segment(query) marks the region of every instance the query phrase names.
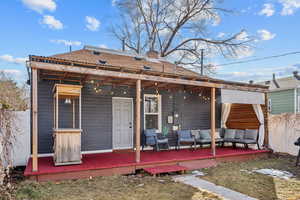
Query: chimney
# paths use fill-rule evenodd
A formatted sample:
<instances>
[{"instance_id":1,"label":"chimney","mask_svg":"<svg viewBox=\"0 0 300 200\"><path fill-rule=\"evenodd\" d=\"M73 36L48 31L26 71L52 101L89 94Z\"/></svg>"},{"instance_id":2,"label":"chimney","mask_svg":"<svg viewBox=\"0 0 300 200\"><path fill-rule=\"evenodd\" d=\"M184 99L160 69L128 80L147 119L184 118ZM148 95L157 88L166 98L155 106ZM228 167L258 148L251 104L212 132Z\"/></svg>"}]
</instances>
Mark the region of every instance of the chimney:
<instances>
[{"instance_id":1,"label":"chimney","mask_svg":"<svg viewBox=\"0 0 300 200\"><path fill-rule=\"evenodd\" d=\"M125 51L125 38L123 38L122 41L122 51Z\"/></svg>"},{"instance_id":2,"label":"chimney","mask_svg":"<svg viewBox=\"0 0 300 200\"><path fill-rule=\"evenodd\" d=\"M159 58L159 55L157 51L151 50L146 53L147 57L151 58L155 58L155 59Z\"/></svg>"},{"instance_id":3,"label":"chimney","mask_svg":"<svg viewBox=\"0 0 300 200\"><path fill-rule=\"evenodd\" d=\"M280 88L280 87L277 81L276 80L275 73L273 73L273 83L275 84L276 88Z\"/></svg>"},{"instance_id":4,"label":"chimney","mask_svg":"<svg viewBox=\"0 0 300 200\"><path fill-rule=\"evenodd\" d=\"M298 71L294 71L293 73L294 77L298 80L300 80L300 74L299 76Z\"/></svg>"},{"instance_id":5,"label":"chimney","mask_svg":"<svg viewBox=\"0 0 300 200\"><path fill-rule=\"evenodd\" d=\"M251 80L250 79L249 84L253 84L254 82L255 81Z\"/></svg>"}]
</instances>

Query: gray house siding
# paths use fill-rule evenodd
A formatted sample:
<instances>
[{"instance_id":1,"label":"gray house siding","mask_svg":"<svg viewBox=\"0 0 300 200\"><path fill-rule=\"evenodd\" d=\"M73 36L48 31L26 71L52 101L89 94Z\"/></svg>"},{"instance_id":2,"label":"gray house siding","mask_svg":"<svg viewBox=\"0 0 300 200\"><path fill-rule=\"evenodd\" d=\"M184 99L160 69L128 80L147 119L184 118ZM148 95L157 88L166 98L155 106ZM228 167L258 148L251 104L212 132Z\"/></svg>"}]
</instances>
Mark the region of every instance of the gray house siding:
<instances>
[{"instance_id":1,"label":"gray house siding","mask_svg":"<svg viewBox=\"0 0 300 200\"><path fill-rule=\"evenodd\" d=\"M82 90L82 127L83 131L82 136L82 151L104 150L112 148L112 97L130 97L135 99L135 90L125 87L114 89L114 94L110 94L110 89L104 90L98 95L89 88L85 86ZM171 132L173 124L167 124L167 116L172 115L174 111L179 114L179 118L173 121L175 125L180 125L181 129L208 129L210 126L210 102L205 102L199 98L198 94L185 93L182 91L176 92L160 91L162 98L162 127L168 127ZM52 136L53 120L53 98L52 89L54 85L54 81L44 81L40 80L38 84L38 143L39 153L49 153L53 152L53 140ZM65 128L72 127L72 106L63 104L63 101L61 101L59 123L60 127ZM216 122L218 126L220 123L220 112L221 106L218 99L216 110ZM176 145L176 137L175 133L171 133L168 135L171 145ZM155 94L154 89L141 92L144 94ZM141 129L144 129L143 114L143 103L142 106ZM219 92L217 92L217 97L219 100Z\"/></svg>"}]
</instances>

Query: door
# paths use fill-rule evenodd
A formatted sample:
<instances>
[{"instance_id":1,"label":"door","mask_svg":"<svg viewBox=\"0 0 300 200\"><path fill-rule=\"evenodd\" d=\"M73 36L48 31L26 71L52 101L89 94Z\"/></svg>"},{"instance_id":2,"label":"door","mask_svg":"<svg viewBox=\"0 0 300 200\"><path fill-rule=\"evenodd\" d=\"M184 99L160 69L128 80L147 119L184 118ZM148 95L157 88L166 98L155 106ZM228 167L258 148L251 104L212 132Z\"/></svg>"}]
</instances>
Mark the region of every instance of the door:
<instances>
[{"instance_id":1,"label":"door","mask_svg":"<svg viewBox=\"0 0 300 200\"><path fill-rule=\"evenodd\" d=\"M114 97L112 101L113 117L113 128L112 126L113 134L113 149L129 149L133 148L133 100L130 98L118 98Z\"/></svg>"}]
</instances>

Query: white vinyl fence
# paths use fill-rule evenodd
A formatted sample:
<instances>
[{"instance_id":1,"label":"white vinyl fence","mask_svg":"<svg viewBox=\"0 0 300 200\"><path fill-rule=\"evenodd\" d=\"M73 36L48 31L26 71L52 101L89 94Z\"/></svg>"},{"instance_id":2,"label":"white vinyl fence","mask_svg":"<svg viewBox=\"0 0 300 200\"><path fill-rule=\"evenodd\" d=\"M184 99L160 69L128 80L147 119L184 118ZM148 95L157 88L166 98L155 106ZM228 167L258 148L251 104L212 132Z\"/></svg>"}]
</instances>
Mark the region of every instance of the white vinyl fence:
<instances>
[{"instance_id":1,"label":"white vinyl fence","mask_svg":"<svg viewBox=\"0 0 300 200\"><path fill-rule=\"evenodd\" d=\"M26 110L28 111L15 111L16 113L17 118L14 123L14 125L19 130L15 133L14 134L16 139L15 140L12 146L12 162L13 166L25 166L30 156L30 110ZM0 153L1 151L2 147L1 149L0 147Z\"/></svg>"},{"instance_id":2,"label":"white vinyl fence","mask_svg":"<svg viewBox=\"0 0 300 200\"><path fill-rule=\"evenodd\" d=\"M274 150L274 152L278 152L287 153L293 155L297 155L299 150L299 146L295 146L294 143L300 136L300 114L282 113L284 114L274 115L270 115L269 122L269 142L270 148Z\"/></svg>"}]
</instances>

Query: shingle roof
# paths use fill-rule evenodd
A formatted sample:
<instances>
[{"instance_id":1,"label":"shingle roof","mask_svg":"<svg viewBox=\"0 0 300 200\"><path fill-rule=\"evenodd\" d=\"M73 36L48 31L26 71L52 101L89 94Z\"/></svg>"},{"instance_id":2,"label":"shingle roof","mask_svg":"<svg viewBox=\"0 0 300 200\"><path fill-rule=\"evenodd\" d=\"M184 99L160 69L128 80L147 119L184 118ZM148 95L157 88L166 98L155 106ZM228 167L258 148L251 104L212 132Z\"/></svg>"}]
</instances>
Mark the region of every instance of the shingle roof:
<instances>
[{"instance_id":1,"label":"shingle roof","mask_svg":"<svg viewBox=\"0 0 300 200\"><path fill-rule=\"evenodd\" d=\"M278 78L276 80L277 84L278 82L279 88L277 88L273 80L270 81L270 84L266 84L266 82L260 84L271 86L269 88L270 91L278 91L292 89L296 88L300 86L300 81L298 80L293 76L288 76L290 77Z\"/></svg>"},{"instance_id":2,"label":"shingle roof","mask_svg":"<svg viewBox=\"0 0 300 200\"><path fill-rule=\"evenodd\" d=\"M126 68L131 68L143 70L147 69L152 71L183 75L192 76L202 76L195 72L176 65L162 58L158 58L156 59L147 57L147 56L126 52L102 48L93 47L89 46L85 46L83 49L66 53L58 54L51 56L52 57L75 61L86 62L96 64L107 64L115 66L118 66Z\"/></svg>"}]
</instances>

